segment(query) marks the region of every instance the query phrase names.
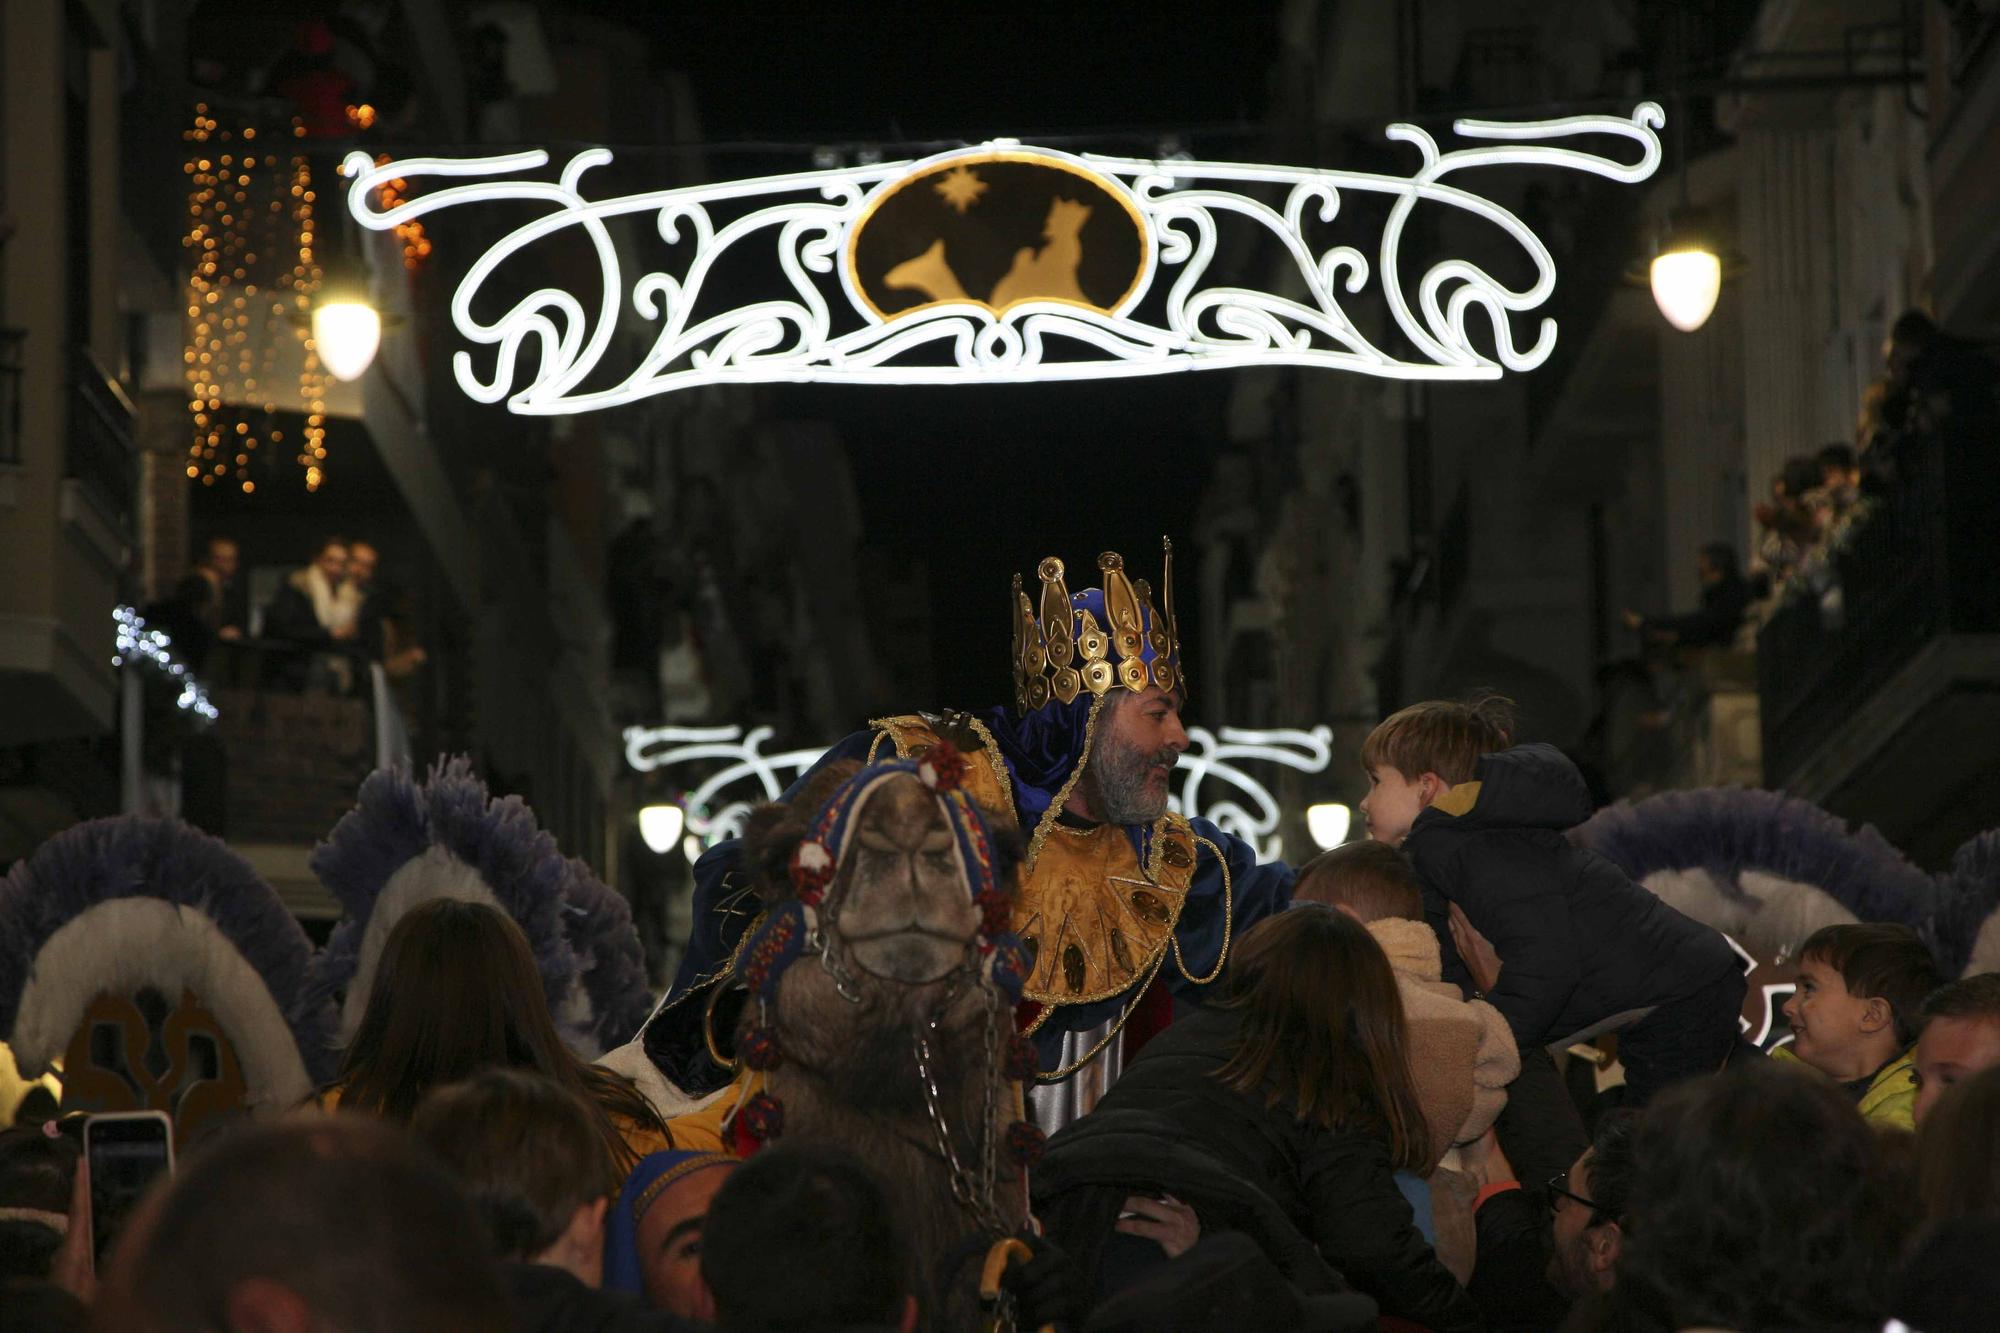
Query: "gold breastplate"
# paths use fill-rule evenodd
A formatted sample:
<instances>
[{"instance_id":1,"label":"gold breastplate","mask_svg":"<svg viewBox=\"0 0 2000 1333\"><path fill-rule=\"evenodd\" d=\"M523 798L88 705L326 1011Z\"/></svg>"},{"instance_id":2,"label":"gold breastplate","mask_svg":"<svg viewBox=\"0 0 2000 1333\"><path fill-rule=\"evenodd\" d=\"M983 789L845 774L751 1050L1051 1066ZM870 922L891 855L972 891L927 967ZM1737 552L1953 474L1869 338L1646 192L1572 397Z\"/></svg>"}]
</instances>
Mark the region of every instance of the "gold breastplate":
<instances>
[{"instance_id":1,"label":"gold breastplate","mask_svg":"<svg viewBox=\"0 0 2000 1333\"><path fill-rule=\"evenodd\" d=\"M1126 830L1111 825L1078 830L1055 823L1032 867L1023 871L1013 914L1013 928L1030 948L1034 962L1022 996L1047 1006L1091 1003L1120 995L1151 976L1171 943L1195 866L1195 838L1186 820L1169 812L1154 825L1148 862L1143 868ZM971 722L987 745L981 754L968 756L966 787L993 816L1017 820L1010 779L995 742L980 723ZM939 740L927 719L912 715L873 722L902 759L919 755Z\"/></svg>"}]
</instances>

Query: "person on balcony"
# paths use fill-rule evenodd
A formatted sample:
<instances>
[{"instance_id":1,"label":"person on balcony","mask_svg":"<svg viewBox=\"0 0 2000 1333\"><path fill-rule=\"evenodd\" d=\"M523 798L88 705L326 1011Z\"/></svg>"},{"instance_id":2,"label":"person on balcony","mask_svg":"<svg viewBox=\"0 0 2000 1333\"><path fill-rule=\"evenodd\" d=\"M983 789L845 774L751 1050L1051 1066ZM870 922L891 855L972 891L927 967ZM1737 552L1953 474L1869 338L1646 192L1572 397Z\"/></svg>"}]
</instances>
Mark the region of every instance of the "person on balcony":
<instances>
[{"instance_id":1,"label":"person on balcony","mask_svg":"<svg viewBox=\"0 0 2000 1333\"><path fill-rule=\"evenodd\" d=\"M145 608L144 615L148 622L167 632L190 669L201 674L215 641L241 638L241 628L230 622L229 598L240 564L239 545L227 536L210 537L200 560L164 600Z\"/></svg>"},{"instance_id":2,"label":"person on balcony","mask_svg":"<svg viewBox=\"0 0 2000 1333\"><path fill-rule=\"evenodd\" d=\"M1724 542L1710 542L1701 548L1697 562L1697 576L1702 589L1699 609L1681 614L1649 616L1628 609L1624 614L1625 623L1651 643L1698 648L1726 648L1734 642L1751 600L1751 589L1739 571L1735 548Z\"/></svg>"},{"instance_id":3,"label":"person on balcony","mask_svg":"<svg viewBox=\"0 0 2000 1333\"><path fill-rule=\"evenodd\" d=\"M315 678L315 661L327 661L322 655L358 644L358 615L361 598L348 582L349 547L344 538L324 538L311 564L290 574L265 610L263 637L294 647L298 651L273 653L269 661L267 679L279 687L302 693ZM348 668L345 673L320 671L318 679L340 694L352 684L351 664L343 660L326 665Z\"/></svg>"},{"instance_id":4,"label":"person on balcony","mask_svg":"<svg viewBox=\"0 0 2000 1333\"><path fill-rule=\"evenodd\" d=\"M356 606L355 621L357 642L370 659L381 663L393 682L409 676L427 661L427 652L415 640L408 626L406 599L395 586L376 582L380 554L370 542L358 539L349 543L345 590L351 590Z\"/></svg>"}]
</instances>

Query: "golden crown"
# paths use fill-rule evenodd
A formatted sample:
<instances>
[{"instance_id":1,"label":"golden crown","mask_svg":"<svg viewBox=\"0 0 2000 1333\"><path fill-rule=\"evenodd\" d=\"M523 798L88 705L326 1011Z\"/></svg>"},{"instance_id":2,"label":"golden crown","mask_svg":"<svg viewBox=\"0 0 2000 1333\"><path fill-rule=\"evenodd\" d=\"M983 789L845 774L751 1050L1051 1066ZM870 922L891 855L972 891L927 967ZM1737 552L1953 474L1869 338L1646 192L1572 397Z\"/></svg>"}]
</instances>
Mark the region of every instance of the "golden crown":
<instances>
[{"instance_id":1,"label":"golden crown","mask_svg":"<svg viewBox=\"0 0 2000 1333\"><path fill-rule=\"evenodd\" d=\"M1067 705L1085 690L1101 697L1119 686L1137 692L1155 684L1167 691L1186 686L1173 604L1171 540L1163 537L1162 608L1156 613L1147 581L1127 578L1122 557L1112 551L1101 554L1096 561L1102 576L1101 601L1084 592L1072 597L1066 586L1064 562L1052 556L1040 562L1037 571L1041 584L1038 616L1018 574L1013 579L1013 657L1017 709L1026 714L1056 701ZM1093 601L1101 608L1107 624L1100 622Z\"/></svg>"}]
</instances>

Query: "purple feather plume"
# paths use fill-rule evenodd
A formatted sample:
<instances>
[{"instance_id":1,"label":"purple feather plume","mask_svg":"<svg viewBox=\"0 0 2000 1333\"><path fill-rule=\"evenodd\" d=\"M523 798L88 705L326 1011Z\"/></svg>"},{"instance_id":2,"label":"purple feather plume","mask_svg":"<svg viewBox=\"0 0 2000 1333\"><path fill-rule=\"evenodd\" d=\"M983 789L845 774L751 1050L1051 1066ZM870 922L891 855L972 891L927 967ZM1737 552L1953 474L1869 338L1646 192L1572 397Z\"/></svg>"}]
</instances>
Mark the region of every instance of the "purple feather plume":
<instances>
[{"instance_id":1,"label":"purple feather plume","mask_svg":"<svg viewBox=\"0 0 2000 1333\"><path fill-rule=\"evenodd\" d=\"M609 1050L634 1038L651 1012L652 998L646 979L643 950L626 899L599 879L586 863L572 858L568 863L570 876L565 905L565 920L572 949L584 967L583 981L592 1007L594 1035L600 1047Z\"/></svg>"},{"instance_id":2,"label":"purple feather plume","mask_svg":"<svg viewBox=\"0 0 2000 1333\"><path fill-rule=\"evenodd\" d=\"M1980 929L2000 906L2000 830L1991 830L1969 840L1956 851L1950 870L1939 877L1940 899L1938 910L1922 931L1948 976L1959 976L1969 964Z\"/></svg>"},{"instance_id":3,"label":"purple feather plume","mask_svg":"<svg viewBox=\"0 0 2000 1333\"><path fill-rule=\"evenodd\" d=\"M36 954L55 932L94 906L121 898L152 897L209 918L260 976L293 1033L309 1076L321 1081L331 1073L335 1012L312 982L312 949L306 935L275 892L246 862L221 841L178 820L121 815L82 823L55 835L0 880L0 1040L11 1035Z\"/></svg>"},{"instance_id":4,"label":"purple feather plume","mask_svg":"<svg viewBox=\"0 0 2000 1333\"><path fill-rule=\"evenodd\" d=\"M578 862L565 860L553 836L541 829L530 808L516 796L494 799L463 756L436 762L422 787L400 770L377 771L363 784L355 807L311 855L310 866L347 912L316 964L315 987L328 998L343 993L358 969L360 944L382 889L405 863L436 845L475 871L528 938L552 1013L560 1011L580 975L591 1006L590 1028L604 1046L620 1043L642 1024L649 1007L639 942L624 901Z\"/></svg>"},{"instance_id":5,"label":"purple feather plume","mask_svg":"<svg viewBox=\"0 0 2000 1333\"><path fill-rule=\"evenodd\" d=\"M1828 893L1862 920L1898 922L1917 927L1929 917L1938 896L1931 877L1908 861L1870 825L1851 831L1845 822L1809 802L1762 789L1709 788L1665 793L1608 807L1571 831L1571 840L1608 858L1636 881L1661 870L1703 869L1732 892L1742 871L1758 871L1814 886Z\"/></svg>"}]
</instances>

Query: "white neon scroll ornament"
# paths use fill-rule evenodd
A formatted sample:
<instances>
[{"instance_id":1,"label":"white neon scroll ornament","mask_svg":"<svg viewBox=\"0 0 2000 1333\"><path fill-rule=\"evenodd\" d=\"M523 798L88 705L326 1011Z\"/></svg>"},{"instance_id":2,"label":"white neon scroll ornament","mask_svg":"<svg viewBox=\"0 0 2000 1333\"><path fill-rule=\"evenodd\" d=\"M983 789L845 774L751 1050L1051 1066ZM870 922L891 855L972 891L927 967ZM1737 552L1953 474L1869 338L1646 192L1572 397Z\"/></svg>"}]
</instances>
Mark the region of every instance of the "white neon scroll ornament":
<instances>
[{"instance_id":1,"label":"white neon scroll ornament","mask_svg":"<svg viewBox=\"0 0 2000 1333\"><path fill-rule=\"evenodd\" d=\"M1550 251L1515 212L1455 183L1467 169L1505 165L1570 168L1631 184L1651 176L1661 161L1662 108L1645 101L1628 116L1584 115L1537 122L1454 121L1454 134L1481 143L1444 152L1423 128L1394 123L1385 134L1418 150L1417 170L1405 177L1327 169L1067 154L1001 140L916 161L814 171L588 200L580 193L584 174L613 160L604 148L579 151L552 182L518 178L549 163L543 150L472 159L347 157L350 213L376 231L460 205L513 201L547 209L495 242L468 270L451 300L453 322L466 340L495 349L483 372L467 350L454 355L455 377L469 397L533 416L596 410L703 383L794 381L913 384L1079 379L1272 364L1330 368L1400 379L1483 380L1541 365L1554 347L1556 324L1544 317L1524 346L1513 319L1543 304L1557 280ZM842 254L871 204L910 176L999 152L1081 173L1127 204L1142 224L1140 281L1109 311L1057 300L1025 300L999 313L980 302L951 299L885 318L861 298ZM1400 258L1405 226L1419 203L1455 208L1494 225L1526 253L1536 277L1526 288L1510 288L1467 259L1435 262L1407 293ZM472 313L483 285L503 263L544 238L574 226L586 238L602 270L595 311L570 292L544 287L490 319ZM1291 269L1261 290L1210 280L1223 226L1264 231L1290 257ZM725 253L764 246L790 291L736 306L708 280ZM646 216L675 259L671 271L648 271L628 281L607 222ZM1348 192L1393 198L1370 260L1358 247L1326 238ZM1372 278L1413 360L1377 347L1346 314L1341 298L1362 293ZM620 327L644 340L651 325L649 349L629 371L601 364ZM1622 138L1640 150L1636 162L1551 142L1585 136ZM380 210L378 184L399 177L424 191Z\"/></svg>"},{"instance_id":2,"label":"white neon scroll ornament","mask_svg":"<svg viewBox=\"0 0 2000 1333\"><path fill-rule=\"evenodd\" d=\"M1180 756L1171 807L1181 813L1195 812L1255 847L1261 860L1277 859L1283 851L1277 831L1283 812L1271 792L1238 765L1269 761L1309 773L1324 771L1331 762L1331 729L1322 724L1309 730L1188 729L1190 748ZM702 727L628 727L624 732L627 763L639 773L702 761L728 761L685 796L686 828L706 846L740 834L754 803L777 799L792 780L822 757L824 748L764 754L761 746L773 736L772 728ZM1202 791L1205 781L1235 788L1211 795Z\"/></svg>"}]
</instances>

